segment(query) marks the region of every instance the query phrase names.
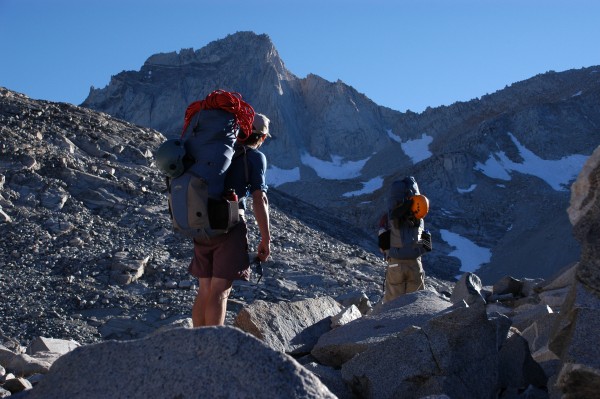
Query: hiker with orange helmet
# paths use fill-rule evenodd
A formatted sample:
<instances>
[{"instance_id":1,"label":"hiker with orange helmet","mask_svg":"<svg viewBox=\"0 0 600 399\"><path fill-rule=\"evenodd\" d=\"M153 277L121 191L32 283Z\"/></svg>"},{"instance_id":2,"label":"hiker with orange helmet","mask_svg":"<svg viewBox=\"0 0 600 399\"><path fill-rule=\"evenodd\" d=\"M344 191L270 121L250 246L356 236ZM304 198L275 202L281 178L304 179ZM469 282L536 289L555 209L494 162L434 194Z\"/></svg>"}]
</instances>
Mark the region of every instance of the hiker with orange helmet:
<instances>
[{"instance_id":1,"label":"hiker with orange helmet","mask_svg":"<svg viewBox=\"0 0 600 399\"><path fill-rule=\"evenodd\" d=\"M420 194L417 183L414 177L410 176L392 183L388 199L388 211L380 218L379 243L380 250L384 253L388 265L386 271L383 302L388 302L400 295L424 289L424 271L421 259L422 254L431 250L431 236L425 229L423 219L429 210L429 201L425 196Z\"/></svg>"}]
</instances>

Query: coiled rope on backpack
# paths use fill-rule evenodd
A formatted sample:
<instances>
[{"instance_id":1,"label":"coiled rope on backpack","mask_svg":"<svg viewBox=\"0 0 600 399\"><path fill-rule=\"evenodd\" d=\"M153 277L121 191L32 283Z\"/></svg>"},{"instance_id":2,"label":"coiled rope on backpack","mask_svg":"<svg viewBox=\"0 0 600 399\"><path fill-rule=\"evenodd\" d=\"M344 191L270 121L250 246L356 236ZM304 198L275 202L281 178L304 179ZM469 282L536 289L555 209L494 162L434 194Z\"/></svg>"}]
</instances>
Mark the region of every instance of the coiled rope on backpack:
<instances>
[{"instance_id":1,"label":"coiled rope on backpack","mask_svg":"<svg viewBox=\"0 0 600 399\"><path fill-rule=\"evenodd\" d=\"M196 114L202 110L213 109L221 109L235 115L235 122L240 131L237 138L238 141L245 141L252 133L252 125L255 113L254 109L247 103L243 100L241 94L234 92L228 92L220 89L212 92L203 100L196 101L190 104L185 111L184 124L181 136L183 138L192 118Z\"/></svg>"}]
</instances>

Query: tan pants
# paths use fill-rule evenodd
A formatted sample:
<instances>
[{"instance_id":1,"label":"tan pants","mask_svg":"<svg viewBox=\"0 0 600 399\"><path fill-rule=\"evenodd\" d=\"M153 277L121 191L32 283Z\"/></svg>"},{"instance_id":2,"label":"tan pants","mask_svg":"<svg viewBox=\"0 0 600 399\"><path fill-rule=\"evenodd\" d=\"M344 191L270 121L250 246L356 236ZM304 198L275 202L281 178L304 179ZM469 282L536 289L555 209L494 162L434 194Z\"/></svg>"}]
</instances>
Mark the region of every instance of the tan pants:
<instances>
[{"instance_id":1,"label":"tan pants","mask_svg":"<svg viewBox=\"0 0 600 399\"><path fill-rule=\"evenodd\" d=\"M386 273L383 303L388 302L401 295L419 290L424 290L424 272L420 258L412 260L403 260L392 258L388 258L388 265Z\"/></svg>"}]
</instances>

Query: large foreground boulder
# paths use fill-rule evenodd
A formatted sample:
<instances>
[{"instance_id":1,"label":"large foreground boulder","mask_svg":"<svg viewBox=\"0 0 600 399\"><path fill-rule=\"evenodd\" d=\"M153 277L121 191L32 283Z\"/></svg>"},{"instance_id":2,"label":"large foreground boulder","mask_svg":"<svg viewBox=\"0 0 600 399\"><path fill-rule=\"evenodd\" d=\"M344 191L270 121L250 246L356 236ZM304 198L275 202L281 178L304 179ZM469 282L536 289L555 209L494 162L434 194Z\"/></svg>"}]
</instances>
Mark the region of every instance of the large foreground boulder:
<instances>
[{"instance_id":1,"label":"large foreground boulder","mask_svg":"<svg viewBox=\"0 0 600 399\"><path fill-rule=\"evenodd\" d=\"M26 399L99 398L185 398L206 397L255 398L259 397L280 398L331 398L335 397L318 379L289 356L271 349L254 337L233 327L209 327L196 329L178 328L133 341L109 341L80 347L64 355L55 362L46 376L28 395Z\"/></svg>"}]
</instances>

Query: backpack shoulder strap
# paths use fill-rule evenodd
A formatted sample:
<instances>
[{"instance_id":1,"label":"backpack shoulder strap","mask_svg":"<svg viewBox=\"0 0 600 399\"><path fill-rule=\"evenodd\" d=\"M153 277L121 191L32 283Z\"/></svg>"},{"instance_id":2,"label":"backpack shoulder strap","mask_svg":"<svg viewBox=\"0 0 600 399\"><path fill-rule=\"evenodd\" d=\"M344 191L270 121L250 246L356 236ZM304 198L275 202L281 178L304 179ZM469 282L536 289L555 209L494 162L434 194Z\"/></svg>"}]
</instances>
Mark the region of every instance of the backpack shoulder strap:
<instances>
[{"instance_id":1,"label":"backpack shoulder strap","mask_svg":"<svg viewBox=\"0 0 600 399\"><path fill-rule=\"evenodd\" d=\"M234 155L233 154L232 160L238 158L238 157L243 155L244 159L244 165L245 177L246 185L248 185L250 180L249 177L249 171L247 157L247 147L243 145L243 146L236 147Z\"/></svg>"}]
</instances>

